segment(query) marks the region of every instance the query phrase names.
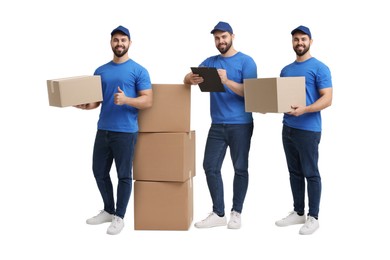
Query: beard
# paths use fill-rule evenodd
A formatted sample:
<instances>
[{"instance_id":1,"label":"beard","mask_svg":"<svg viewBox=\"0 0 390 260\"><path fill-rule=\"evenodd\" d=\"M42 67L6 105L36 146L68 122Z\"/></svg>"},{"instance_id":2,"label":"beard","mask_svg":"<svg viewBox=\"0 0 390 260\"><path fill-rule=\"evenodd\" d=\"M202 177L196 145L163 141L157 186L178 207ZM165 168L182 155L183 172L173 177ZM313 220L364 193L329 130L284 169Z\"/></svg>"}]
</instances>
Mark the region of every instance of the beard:
<instances>
[{"instance_id":1,"label":"beard","mask_svg":"<svg viewBox=\"0 0 390 260\"><path fill-rule=\"evenodd\" d=\"M298 48L302 46L296 46L295 45L294 50L297 56L301 56L300 57L306 54L310 49L310 45L306 47L304 45L302 50L298 50L300 49Z\"/></svg>"},{"instance_id":2,"label":"beard","mask_svg":"<svg viewBox=\"0 0 390 260\"><path fill-rule=\"evenodd\" d=\"M221 44L217 46L217 48L221 54L226 54L224 53L228 52L232 45L232 42L228 42L228 43L225 44L227 45L221 45Z\"/></svg>"},{"instance_id":3,"label":"beard","mask_svg":"<svg viewBox=\"0 0 390 260\"><path fill-rule=\"evenodd\" d=\"M117 47L113 47L112 50L114 52L115 56L117 56L119 58L123 56L127 53L129 48L122 47L124 48L121 50L121 51L117 49L115 48Z\"/></svg>"}]
</instances>

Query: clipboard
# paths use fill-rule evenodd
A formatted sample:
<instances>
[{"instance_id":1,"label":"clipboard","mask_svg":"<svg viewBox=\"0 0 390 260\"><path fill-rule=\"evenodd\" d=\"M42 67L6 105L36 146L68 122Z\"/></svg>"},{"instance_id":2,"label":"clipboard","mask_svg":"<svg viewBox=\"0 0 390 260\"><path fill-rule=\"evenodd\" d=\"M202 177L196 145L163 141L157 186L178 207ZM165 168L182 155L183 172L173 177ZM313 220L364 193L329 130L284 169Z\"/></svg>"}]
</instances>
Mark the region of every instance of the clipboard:
<instances>
[{"instance_id":1,"label":"clipboard","mask_svg":"<svg viewBox=\"0 0 390 260\"><path fill-rule=\"evenodd\" d=\"M225 92L225 89L218 74L217 69L214 67L191 67L192 72L201 76L204 80L203 82L199 84L200 90L203 92Z\"/></svg>"}]
</instances>

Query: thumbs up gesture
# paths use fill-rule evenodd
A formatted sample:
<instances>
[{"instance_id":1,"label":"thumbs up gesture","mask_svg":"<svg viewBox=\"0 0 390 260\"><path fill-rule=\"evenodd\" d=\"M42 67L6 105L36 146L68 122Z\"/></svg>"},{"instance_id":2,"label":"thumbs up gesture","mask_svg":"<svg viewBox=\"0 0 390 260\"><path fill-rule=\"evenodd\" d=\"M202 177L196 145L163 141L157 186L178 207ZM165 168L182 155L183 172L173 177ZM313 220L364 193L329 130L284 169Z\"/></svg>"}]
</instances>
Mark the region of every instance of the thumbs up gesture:
<instances>
[{"instance_id":1,"label":"thumbs up gesture","mask_svg":"<svg viewBox=\"0 0 390 260\"><path fill-rule=\"evenodd\" d=\"M114 94L114 103L117 105L121 105L125 104L126 96L123 91L123 89L122 91L118 85L117 93Z\"/></svg>"}]
</instances>

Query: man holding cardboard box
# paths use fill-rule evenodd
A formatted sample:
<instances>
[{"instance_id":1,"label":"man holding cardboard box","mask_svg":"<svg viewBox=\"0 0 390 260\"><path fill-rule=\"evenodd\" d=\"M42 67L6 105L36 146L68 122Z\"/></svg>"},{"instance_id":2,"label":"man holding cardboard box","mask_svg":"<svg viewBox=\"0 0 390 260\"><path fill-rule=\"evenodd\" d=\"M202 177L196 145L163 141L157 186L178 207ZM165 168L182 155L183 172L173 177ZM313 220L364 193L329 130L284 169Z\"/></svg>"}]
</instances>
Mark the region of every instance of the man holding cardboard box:
<instances>
[{"instance_id":1,"label":"man holding cardboard box","mask_svg":"<svg viewBox=\"0 0 390 260\"><path fill-rule=\"evenodd\" d=\"M86 220L87 224L96 225L111 221L106 233L113 235L119 234L124 226L124 218L132 189L132 165L135 145L138 133L138 111L152 106L152 92L149 71L128 57L128 50L131 44L130 34L127 28L120 26L111 31L111 47L114 54L113 60L97 68L94 74L101 76L102 82L103 101L75 106L81 109L95 109L102 104L98 124L98 128L95 140L93 154L93 172L104 203L104 208L98 215ZM116 167L118 180L116 205L114 199L113 187L110 176L110 170L114 159Z\"/></svg>"},{"instance_id":2,"label":"man holding cardboard box","mask_svg":"<svg viewBox=\"0 0 390 260\"><path fill-rule=\"evenodd\" d=\"M312 41L310 29L304 26L300 26L291 31L293 48L296 54L296 60L282 69L280 76L284 77L305 76L306 88L306 106L291 104L292 111L284 114L283 121L282 139L290 178L290 182L293 198L293 204L294 210L286 217L275 222L276 225L282 227L297 224L305 224L299 229L299 234L306 235L314 233L319 227L318 219L322 185L318 165L318 147L321 139L322 123L320 111L331 105L332 101L332 82L330 69L323 63L310 55L310 48ZM305 184L307 183L308 204L309 208L307 219L305 216Z\"/></svg>"},{"instance_id":3,"label":"man holding cardboard box","mask_svg":"<svg viewBox=\"0 0 390 260\"><path fill-rule=\"evenodd\" d=\"M247 78L257 78L257 66L253 59L249 56L241 52L236 51L233 46L234 34L231 26L225 22L219 22L211 32L214 37L215 45L221 54L214 56L208 58L201 63L199 67L213 67L217 69L220 78L224 86L225 92L210 92L210 106L212 122L208 135L204 156L203 166L205 171L208 186L213 204L212 211L207 218L194 224L196 228L207 228L228 225L228 228L237 229L241 227L241 214L248 186L248 159L253 128L253 122L252 113L245 112L243 80ZM231 210L229 223L226 222L223 185L221 170L227 147L229 147L234 169L233 194L233 204ZM200 75L189 72L184 79L184 83L194 85L202 83L204 79Z\"/></svg>"}]
</instances>

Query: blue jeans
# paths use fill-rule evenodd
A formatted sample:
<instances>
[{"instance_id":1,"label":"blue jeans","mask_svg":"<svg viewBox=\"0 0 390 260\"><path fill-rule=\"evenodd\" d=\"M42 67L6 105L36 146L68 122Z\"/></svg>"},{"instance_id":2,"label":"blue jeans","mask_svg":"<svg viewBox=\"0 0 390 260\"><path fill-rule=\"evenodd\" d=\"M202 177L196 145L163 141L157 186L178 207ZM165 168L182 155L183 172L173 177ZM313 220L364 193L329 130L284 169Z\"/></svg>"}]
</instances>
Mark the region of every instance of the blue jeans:
<instances>
[{"instance_id":1,"label":"blue jeans","mask_svg":"<svg viewBox=\"0 0 390 260\"><path fill-rule=\"evenodd\" d=\"M132 165L134 154L134 149L138 134L139 133L126 133L98 130L96 135L93 153L93 171L96 182L104 203L104 210L109 213L124 218L132 189ZM110 176L110 171L114 159L117 172L118 181L117 192L117 199L116 208L115 205L113 187Z\"/></svg>"},{"instance_id":2,"label":"blue jeans","mask_svg":"<svg viewBox=\"0 0 390 260\"><path fill-rule=\"evenodd\" d=\"M322 185L318 165L318 160L319 156L318 149L321 137L321 132L315 132L296 129L283 125L282 135L283 145L290 177L290 184L292 192L294 205L294 211L300 213L304 213L305 205L305 179L307 183L307 188L309 207L308 215L318 218Z\"/></svg>"},{"instance_id":3,"label":"blue jeans","mask_svg":"<svg viewBox=\"0 0 390 260\"><path fill-rule=\"evenodd\" d=\"M231 210L241 213L248 186L248 159L252 134L254 129L253 122L249 124L212 124L209 130L204 156L203 167L205 171L208 186L212 200L213 206L213 212L221 216L225 214L224 191L221 170L227 147L229 147L234 170L233 189L233 205Z\"/></svg>"}]
</instances>

